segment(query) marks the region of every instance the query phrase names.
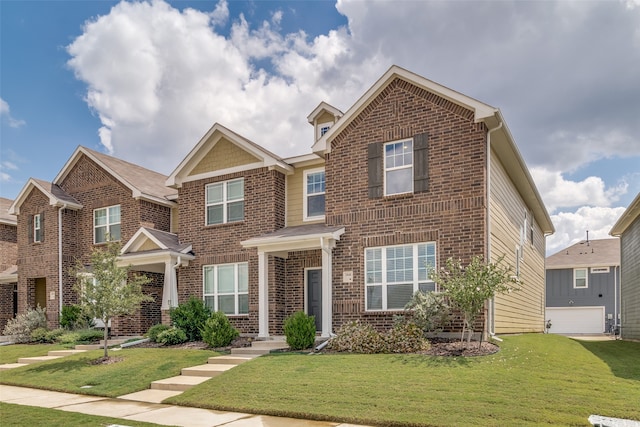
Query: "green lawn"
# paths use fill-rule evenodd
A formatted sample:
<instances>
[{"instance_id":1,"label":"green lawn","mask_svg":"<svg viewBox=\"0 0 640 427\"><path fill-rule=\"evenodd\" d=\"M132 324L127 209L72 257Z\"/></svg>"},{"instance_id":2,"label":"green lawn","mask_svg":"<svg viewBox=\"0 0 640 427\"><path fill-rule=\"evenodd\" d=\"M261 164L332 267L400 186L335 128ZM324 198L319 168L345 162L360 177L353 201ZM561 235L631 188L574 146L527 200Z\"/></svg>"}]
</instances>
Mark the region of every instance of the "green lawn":
<instances>
[{"instance_id":1,"label":"green lawn","mask_svg":"<svg viewBox=\"0 0 640 427\"><path fill-rule=\"evenodd\" d=\"M59 344L16 344L14 345L8 345L0 346L0 364L16 363L19 358L24 357L30 357L43 356L47 355L47 352L53 350L61 350L69 348Z\"/></svg>"},{"instance_id":2,"label":"green lawn","mask_svg":"<svg viewBox=\"0 0 640 427\"><path fill-rule=\"evenodd\" d=\"M103 350L96 350L0 372L0 383L11 385L40 388L58 391L114 397L149 388L151 381L178 375L182 368L207 363L207 358L219 354L213 351L195 350L129 348L118 351L108 351L111 357L124 357L123 361L106 365L91 365L90 361L100 358L103 354ZM81 388L84 386L92 386L89 388ZM22 351L15 348L16 352Z\"/></svg>"},{"instance_id":3,"label":"green lawn","mask_svg":"<svg viewBox=\"0 0 640 427\"><path fill-rule=\"evenodd\" d=\"M9 427L38 426L55 426L76 427L97 426L120 425L124 422L127 426L136 427L148 427L159 426L156 424L98 416L88 415L58 410L3 403L0 402L0 413L2 416L2 427Z\"/></svg>"},{"instance_id":4,"label":"green lawn","mask_svg":"<svg viewBox=\"0 0 640 427\"><path fill-rule=\"evenodd\" d=\"M591 414L640 420L640 343L616 341L598 342L578 342L562 336L532 334L505 338L500 351L492 356L476 358L439 358L416 355L316 355L280 354L263 357L244 364L167 401L183 405L257 413L380 425L445 425L449 426L526 425L588 425L587 418Z\"/></svg>"}]
</instances>

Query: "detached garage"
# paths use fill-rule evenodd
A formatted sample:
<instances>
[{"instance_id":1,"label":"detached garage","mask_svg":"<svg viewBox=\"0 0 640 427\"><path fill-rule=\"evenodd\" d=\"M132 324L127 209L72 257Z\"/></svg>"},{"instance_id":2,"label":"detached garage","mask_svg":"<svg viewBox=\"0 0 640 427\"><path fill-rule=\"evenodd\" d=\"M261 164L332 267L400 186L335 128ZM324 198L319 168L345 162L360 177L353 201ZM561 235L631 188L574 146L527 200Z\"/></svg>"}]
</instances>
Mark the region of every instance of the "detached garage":
<instances>
[{"instance_id":1,"label":"detached garage","mask_svg":"<svg viewBox=\"0 0 640 427\"><path fill-rule=\"evenodd\" d=\"M600 334L605 332L605 306L599 306L595 307L546 307L546 319L551 320L551 327L548 332L559 334Z\"/></svg>"}]
</instances>

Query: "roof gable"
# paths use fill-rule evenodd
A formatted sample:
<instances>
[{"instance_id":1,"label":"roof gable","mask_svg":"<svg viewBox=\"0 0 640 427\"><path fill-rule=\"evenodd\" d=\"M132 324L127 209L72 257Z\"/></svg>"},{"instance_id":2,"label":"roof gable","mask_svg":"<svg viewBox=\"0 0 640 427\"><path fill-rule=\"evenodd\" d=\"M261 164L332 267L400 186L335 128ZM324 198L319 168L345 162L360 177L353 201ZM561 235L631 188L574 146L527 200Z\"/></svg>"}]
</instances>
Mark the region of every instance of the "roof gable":
<instances>
[{"instance_id":1,"label":"roof gable","mask_svg":"<svg viewBox=\"0 0 640 427\"><path fill-rule=\"evenodd\" d=\"M613 236L621 236L626 230L640 215L640 192L638 194L614 225L611 230L609 234Z\"/></svg>"},{"instance_id":2,"label":"roof gable","mask_svg":"<svg viewBox=\"0 0 640 427\"><path fill-rule=\"evenodd\" d=\"M44 194L49 200L49 204L52 206L63 207L75 210L83 208L82 206L76 199L69 195L57 185L46 181L33 178L30 178L20 192L8 211L12 215L19 215L20 211L20 207L34 188Z\"/></svg>"},{"instance_id":3,"label":"roof gable","mask_svg":"<svg viewBox=\"0 0 640 427\"><path fill-rule=\"evenodd\" d=\"M9 213L9 210L13 203L13 200L8 199L0 197L0 224L15 226L17 225L17 219L15 215Z\"/></svg>"},{"instance_id":4,"label":"roof gable","mask_svg":"<svg viewBox=\"0 0 640 427\"><path fill-rule=\"evenodd\" d=\"M72 155L52 182L58 184L62 183L67 176L71 173L78 162L84 156L88 157L132 192L132 198L143 199L167 206L172 207L176 204L168 199L178 193L173 189L165 187L166 176L157 172L152 171L143 167L90 149L82 146L78 146Z\"/></svg>"},{"instance_id":5,"label":"roof gable","mask_svg":"<svg viewBox=\"0 0 640 427\"><path fill-rule=\"evenodd\" d=\"M559 269L589 267L620 266L620 242L618 238L609 239L583 240L560 251L546 258L545 269Z\"/></svg>"},{"instance_id":6,"label":"roof gable","mask_svg":"<svg viewBox=\"0 0 640 427\"><path fill-rule=\"evenodd\" d=\"M221 125L216 122L176 168L166 181L166 185L175 188L181 187L183 183L262 167L274 168L288 174L294 170L278 156L249 140ZM223 159L218 159L219 155L230 151L241 154L242 159L233 161L238 164L229 163ZM221 144L218 152L216 153L217 144ZM249 162L254 158L255 162ZM220 170L215 167L222 167Z\"/></svg>"},{"instance_id":7,"label":"roof gable","mask_svg":"<svg viewBox=\"0 0 640 427\"><path fill-rule=\"evenodd\" d=\"M191 251L191 245L180 244L178 237L176 234L166 232L146 227L141 227L121 249L121 255L156 250L170 251L180 253L187 253Z\"/></svg>"}]
</instances>

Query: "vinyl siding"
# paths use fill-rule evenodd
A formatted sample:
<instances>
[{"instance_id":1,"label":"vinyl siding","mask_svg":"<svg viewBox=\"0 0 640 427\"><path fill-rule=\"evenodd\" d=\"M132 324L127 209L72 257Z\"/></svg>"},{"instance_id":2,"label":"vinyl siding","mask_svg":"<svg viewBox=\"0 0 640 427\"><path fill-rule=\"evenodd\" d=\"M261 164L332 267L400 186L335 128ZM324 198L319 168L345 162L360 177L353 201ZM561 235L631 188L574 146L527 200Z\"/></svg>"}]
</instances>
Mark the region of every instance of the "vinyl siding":
<instances>
[{"instance_id":1,"label":"vinyl siding","mask_svg":"<svg viewBox=\"0 0 640 427\"><path fill-rule=\"evenodd\" d=\"M287 192L286 198L287 210L286 222L287 226L296 226L305 224L324 223L323 219L312 221L303 221L303 215L304 173L306 170L322 168L322 163L309 166L296 168L293 174L287 176L286 190Z\"/></svg>"},{"instance_id":2,"label":"vinyl siding","mask_svg":"<svg viewBox=\"0 0 640 427\"><path fill-rule=\"evenodd\" d=\"M545 238L538 224L534 221L534 231L533 242L529 241L527 232L527 241L523 244L524 258L520 263L520 278L522 283L520 291L495 296L495 333L532 332L542 332L544 324L545 285L544 268ZM504 255L504 261L515 270L516 260L516 247L520 242L520 229L524 223L526 206L493 149L491 155L491 183L490 206L491 213L490 224L491 230L490 243L491 261L495 262L499 257Z\"/></svg>"},{"instance_id":3,"label":"vinyl siding","mask_svg":"<svg viewBox=\"0 0 640 427\"><path fill-rule=\"evenodd\" d=\"M238 166L259 162L260 160L251 154L223 138L215 144L215 145L202 159L188 175L193 176L213 171L222 170Z\"/></svg>"},{"instance_id":4,"label":"vinyl siding","mask_svg":"<svg viewBox=\"0 0 640 427\"><path fill-rule=\"evenodd\" d=\"M622 299L621 310L621 335L623 339L629 339L640 340L640 217L639 215L621 236L621 293Z\"/></svg>"}]
</instances>

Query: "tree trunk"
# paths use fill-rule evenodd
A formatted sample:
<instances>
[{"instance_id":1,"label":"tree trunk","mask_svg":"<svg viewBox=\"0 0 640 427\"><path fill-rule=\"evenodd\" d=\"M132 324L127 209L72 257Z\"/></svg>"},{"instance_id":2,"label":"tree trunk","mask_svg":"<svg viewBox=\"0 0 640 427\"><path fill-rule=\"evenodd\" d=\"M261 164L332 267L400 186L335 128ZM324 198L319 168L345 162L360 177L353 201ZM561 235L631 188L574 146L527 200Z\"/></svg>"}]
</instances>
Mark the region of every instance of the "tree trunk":
<instances>
[{"instance_id":1,"label":"tree trunk","mask_svg":"<svg viewBox=\"0 0 640 427\"><path fill-rule=\"evenodd\" d=\"M109 319L107 318L108 319L103 319L104 325L104 357L107 358L108 356L108 325Z\"/></svg>"}]
</instances>

